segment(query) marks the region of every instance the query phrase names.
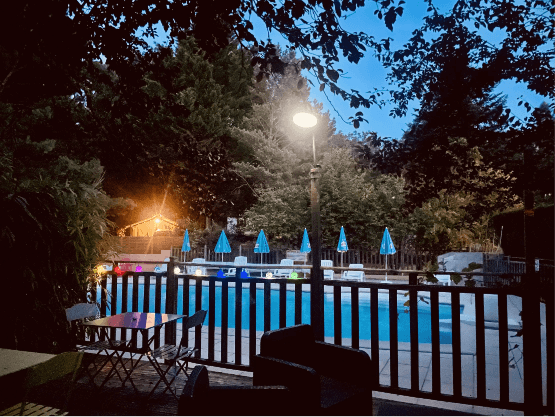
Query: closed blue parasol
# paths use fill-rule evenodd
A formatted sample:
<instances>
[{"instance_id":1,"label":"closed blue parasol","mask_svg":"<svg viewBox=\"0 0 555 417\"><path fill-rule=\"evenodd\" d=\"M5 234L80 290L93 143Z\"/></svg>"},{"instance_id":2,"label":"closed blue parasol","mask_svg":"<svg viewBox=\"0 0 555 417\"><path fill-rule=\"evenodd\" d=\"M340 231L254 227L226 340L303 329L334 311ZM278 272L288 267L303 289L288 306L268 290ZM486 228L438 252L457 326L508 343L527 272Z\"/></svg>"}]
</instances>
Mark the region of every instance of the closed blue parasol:
<instances>
[{"instance_id":1,"label":"closed blue parasol","mask_svg":"<svg viewBox=\"0 0 555 417\"><path fill-rule=\"evenodd\" d=\"M187 253L185 252L189 252L191 250L190 243L189 239L188 230L186 229L182 246L181 251Z\"/></svg>"},{"instance_id":2,"label":"closed blue parasol","mask_svg":"<svg viewBox=\"0 0 555 417\"><path fill-rule=\"evenodd\" d=\"M343 226L341 228L339 242L338 241L337 251L341 253L341 267L343 267L343 252L347 252L348 250L348 246Z\"/></svg>"},{"instance_id":3,"label":"closed blue parasol","mask_svg":"<svg viewBox=\"0 0 555 417\"><path fill-rule=\"evenodd\" d=\"M301 253L309 253L311 252L311 248L309 239L306 227L304 230L304 232L302 242L300 250Z\"/></svg>"},{"instance_id":4,"label":"closed blue parasol","mask_svg":"<svg viewBox=\"0 0 555 417\"><path fill-rule=\"evenodd\" d=\"M256 253L260 253L261 255L261 262L262 264L262 259L263 253L269 253L270 249L266 238L263 230L261 229L260 233L259 234L254 248L254 252Z\"/></svg>"},{"instance_id":5,"label":"closed blue parasol","mask_svg":"<svg viewBox=\"0 0 555 417\"><path fill-rule=\"evenodd\" d=\"M216 252L214 253L222 253L222 263L223 261L223 253L230 253L231 249L227 238L225 234L224 230L222 230L214 251Z\"/></svg>"},{"instance_id":6,"label":"closed blue parasol","mask_svg":"<svg viewBox=\"0 0 555 417\"><path fill-rule=\"evenodd\" d=\"M385 268L386 270L385 276L385 280L387 283L387 255L396 253L396 250L392 241L387 226L386 228L383 235L382 241L380 247L380 254L384 254L386 258Z\"/></svg>"}]
</instances>

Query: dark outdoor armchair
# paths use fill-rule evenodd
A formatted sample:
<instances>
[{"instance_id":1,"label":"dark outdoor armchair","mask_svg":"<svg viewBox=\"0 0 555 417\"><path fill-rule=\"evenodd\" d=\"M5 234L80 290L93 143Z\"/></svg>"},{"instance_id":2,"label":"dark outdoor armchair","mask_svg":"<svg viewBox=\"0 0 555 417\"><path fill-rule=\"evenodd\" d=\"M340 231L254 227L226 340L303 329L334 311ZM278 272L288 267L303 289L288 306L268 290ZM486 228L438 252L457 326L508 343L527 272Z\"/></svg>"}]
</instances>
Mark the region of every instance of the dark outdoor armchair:
<instances>
[{"instance_id":1,"label":"dark outdoor armchair","mask_svg":"<svg viewBox=\"0 0 555 417\"><path fill-rule=\"evenodd\" d=\"M267 332L261 337L260 354L253 359L253 385L284 385L294 392L302 392L305 405L311 414L356 415L372 415L372 379L374 375L370 358L366 352L359 350L316 341L310 325L303 324Z\"/></svg>"}]
</instances>

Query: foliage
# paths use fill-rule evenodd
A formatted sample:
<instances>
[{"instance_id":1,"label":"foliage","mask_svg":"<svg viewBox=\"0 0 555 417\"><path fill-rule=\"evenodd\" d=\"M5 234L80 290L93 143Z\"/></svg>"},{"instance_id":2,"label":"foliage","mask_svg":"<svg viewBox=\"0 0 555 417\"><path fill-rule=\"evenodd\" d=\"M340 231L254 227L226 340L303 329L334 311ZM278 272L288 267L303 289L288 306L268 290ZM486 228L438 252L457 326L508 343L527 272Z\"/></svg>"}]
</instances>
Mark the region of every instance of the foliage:
<instances>
[{"instance_id":1,"label":"foliage","mask_svg":"<svg viewBox=\"0 0 555 417\"><path fill-rule=\"evenodd\" d=\"M165 202L171 210L190 217L203 213L218 214L225 217L227 202L235 196L228 194L237 179L229 170L231 164L228 149L234 149L236 142L230 135L232 126L238 126L251 107L249 90L253 71L233 44L208 58L198 47L192 38L181 42L176 52L164 47L137 57L134 65L124 78L105 66L97 64L87 72L86 78L77 94L38 101L24 111L11 104L0 105L5 123L0 126L0 133L4 138L30 137L33 142L57 136L59 148L70 157L83 161L94 157L99 159L106 170L105 190L112 196L131 198L143 209L153 193L161 202L164 190L168 190ZM119 226L137 221L137 210L119 214Z\"/></svg>"},{"instance_id":2,"label":"foliage","mask_svg":"<svg viewBox=\"0 0 555 417\"><path fill-rule=\"evenodd\" d=\"M371 54L391 68L391 84L397 86L389 91L392 99L397 105L393 111L395 115L405 114L411 99L421 99L435 81L434 74L442 64L452 58L457 46L452 39L466 39L462 47L473 50L469 63L475 70L469 88L479 84L490 86L504 79L516 79L543 95L553 97L551 86L553 71L550 64L553 52L550 40L553 36L549 15L552 11L550 3L544 0L526 0L516 3L502 0L465 2L456 2L452 9L443 14L429 1L423 25L402 49L390 52L391 38L376 39L372 33L350 32L341 25L341 20L366 4L359 0L346 0L341 2L293 0L281 3L273 0L225 2L181 1L167 2L152 0L129 4L124 1L100 0L62 3L51 0L27 0L6 5L0 21L1 35L0 98L11 103L33 102L42 98L75 93L85 80L82 70L101 59L124 80L140 52L148 47L146 39L156 37L159 25L166 31L171 44L192 35L209 55L226 47L232 37L252 54L252 63L260 67L259 80L266 74L281 72L290 64L282 60L276 45L270 40L256 38L250 16L255 15L262 19L269 33L276 31L287 41L289 48L303 56L297 67L312 72L322 91L326 88L350 103L352 109L385 103L385 91L377 86L365 93L355 90L346 91L339 85L344 72L336 66L341 55L353 63L358 63L365 54ZM376 23L380 19L390 31L404 12L404 0L374 0ZM500 41L494 44L485 42L481 35L487 31L495 33ZM358 111L351 118L356 129L364 118L363 112Z\"/></svg>"},{"instance_id":3,"label":"foliage","mask_svg":"<svg viewBox=\"0 0 555 417\"><path fill-rule=\"evenodd\" d=\"M352 157L350 149L340 148L330 148L324 153L322 159L322 173L320 181L320 195L322 238L324 246L336 247L340 227L344 226L350 245L356 246L379 247L384 228L389 226L394 239L401 239L406 233L400 210L404 196L402 179L392 176L368 176L366 172L360 170ZM299 247L304 227L311 231L311 215L308 180L300 184L292 184L261 190L258 202L246 213L247 223L252 230L263 228L269 237Z\"/></svg>"},{"instance_id":4,"label":"foliage","mask_svg":"<svg viewBox=\"0 0 555 417\"><path fill-rule=\"evenodd\" d=\"M553 99L554 93L552 86L554 72L551 63L554 51L552 42L553 28L549 17L553 12L550 2L542 0L525 0L521 2L507 2L503 0L493 0L486 3L478 2L456 2L451 10L443 14L430 2L422 27L414 31L411 38L404 47L388 55L385 59L386 66L390 68L389 81L399 87L392 93L397 106L393 111L393 115L405 115L411 100L421 101L423 109L430 106L438 95L445 97L445 91L464 91L469 97L477 97L503 80L511 79L525 84L534 92ZM496 42L487 42L483 36L486 32L496 33ZM456 104L456 100L450 100L452 104ZM524 103L529 110L529 103Z\"/></svg>"},{"instance_id":5,"label":"foliage","mask_svg":"<svg viewBox=\"0 0 555 417\"><path fill-rule=\"evenodd\" d=\"M460 251L472 248L476 250L491 250L494 233L491 222L492 217L497 213L507 204L503 196L502 190L493 189L486 193L482 191L470 192L461 191L448 193L444 190L440 192L439 197L434 197L423 203L421 207L416 208L410 217L410 222L413 226L413 230L416 236L417 247L421 250L427 250L435 256L447 251Z\"/></svg>"},{"instance_id":6,"label":"foliage","mask_svg":"<svg viewBox=\"0 0 555 417\"><path fill-rule=\"evenodd\" d=\"M377 51L388 49L389 40L378 41L363 33L349 33L338 23L342 13L354 11L365 3L356 0L336 2L334 7L322 0L313 1L293 0L282 4L273 0L230 2L179 1L167 2L156 0L137 2L131 5L124 1L95 0L88 2L59 2L51 0L26 0L7 5L0 19L2 64L0 68L0 98L12 102L36 101L42 98L75 93L84 82L83 69L103 58L110 69L123 79L132 74L136 58L147 47L146 38L156 38L158 24L167 32L172 43L191 36L199 40L199 46L210 55L228 46L230 38L235 38L254 54L253 64L260 64L260 75L282 71L287 65L280 59L273 42L256 39L250 18L252 14L258 15L269 29L274 29L283 35L293 49L300 51L304 57L302 67L315 69L319 81L328 84L333 92L341 95L357 107L377 99L373 94L368 100L358 93L347 92L338 87L339 71L333 68L341 53L351 62L358 63L367 48ZM404 1L388 1L375 1L377 18L383 19L390 30L398 15L402 15ZM20 95L22 85L28 87L28 94Z\"/></svg>"},{"instance_id":7,"label":"foliage","mask_svg":"<svg viewBox=\"0 0 555 417\"><path fill-rule=\"evenodd\" d=\"M71 348L71 339L64 309L84 299L93 267L103 256L99 249L107 250L103 238L110 225L106 218L106 212L115 203L101 190L102 168L97 160L79 163L56 153L54 140L35 143L28 140L1 144L1 157L4 169L0 177L2 216L0 223L0 239L4 257L3 265L13 265L15 272L4 283L5 294L9 294L10 302L2 304L7 326L1 347L42 352L59 352Z\"/></svg>"}]
</instances>

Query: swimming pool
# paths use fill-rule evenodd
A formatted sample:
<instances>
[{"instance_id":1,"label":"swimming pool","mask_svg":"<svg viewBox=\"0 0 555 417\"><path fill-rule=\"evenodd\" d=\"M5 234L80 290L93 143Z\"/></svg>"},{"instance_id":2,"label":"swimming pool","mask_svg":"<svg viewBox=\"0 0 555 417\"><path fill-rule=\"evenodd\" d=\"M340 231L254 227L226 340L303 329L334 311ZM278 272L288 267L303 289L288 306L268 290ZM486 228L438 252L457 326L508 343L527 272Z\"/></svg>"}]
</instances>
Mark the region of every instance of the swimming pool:
<instances>
[{"instance_id":1,"label":"swimming pool","mask_svg":"<svg viewBox=\"0 0 555 417\"><path fill-rule=\"evenodd\" d=\"M371 332L370 313L370 302L369 293L359 293L359 339L369 341ZM418 337L419 343L431 343L431 317L429 305L418 302ZM410 316L407 308L403 304L405 300L401 299L397 302L398 322L398 342L410 342ZM389 307L388 296L378 301L379 341L389 341ZM342 328L342 338L351 338L351 305L350 294L343 294L341 298ZM334 336L333 309L333 294L324 294L324 330L325 336ZM256 331L264 331L264 300L263 289L256 289ZM270 328L276 330L279 326L279 290L271 290L271 311ZM249 329L249 288L242 288L242 329ZM286 326L294 325L294 291L286 291ZM228 295L228 328L235 328L235 288L230 288ZM310 293L302 292L302 323L310 323ZM221 327L221 287L216 286L215 291L216 298L215 311L215 327ZM439 303L439 319L451 319L451 308L450 304ZM440 327L440 344L451 344L451 329ZM189 293L189 315L194 313L195 307L196 286L190 286ZM201 308L209 310L208 286L202 286ZM154 312L155 304L155 284L151 282L149 298L149 312ZM178 314L183 314L183 286L179 285L178 290ZM128 283L127 311L132 311L132 283ZM121 313L121 294L122 284L118 282L118 300L114 314ZM144 295L144 285L140 282L138 296L139 307L143 305ZM165 311L165 285L162 284L161 311ZM100 291L98 291L98 301L100 301Z\"/></svg>"}]
</instances>

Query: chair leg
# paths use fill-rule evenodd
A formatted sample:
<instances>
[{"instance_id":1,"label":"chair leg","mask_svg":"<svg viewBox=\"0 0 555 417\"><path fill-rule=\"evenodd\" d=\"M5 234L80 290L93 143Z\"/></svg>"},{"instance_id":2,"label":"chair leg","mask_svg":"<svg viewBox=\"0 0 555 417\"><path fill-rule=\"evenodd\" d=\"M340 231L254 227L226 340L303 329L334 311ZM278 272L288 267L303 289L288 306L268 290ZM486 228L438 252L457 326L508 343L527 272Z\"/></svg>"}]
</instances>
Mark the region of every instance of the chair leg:
<instances>
[{"instance_id":1,"label":"chair leg","mask_svg":"<svg viewBox=\"0 0 555 417\"><path fill-rule=\"evenodd\" d=\"M118 377L122 381L123 381L119 372L115 369L115 365L112 359L115 353L116 352L110 353L105 350L96 353L92 361L88 363L83 366L85 372L89 378L90 382L94 385L94 381L95 379L106 365L110 362ZM104 351L106 354L106 358L99 366L96 362L98 357L99 359ZM90 371L89 368L92 363L94 370ZM113 371L110 372L113 373Z\"/></svg>"},{"instance_id":2,"label":"chair leg","mask_svg":"<svg viewBox=\"0 0 555 417\"><path fill-rule=\"evenodd\" d=\"M174 365L178 365L177 366L173 366L177 369L179 365L179 370L177 370L175 374L167 386L161 394L162 395L168 390L177 378L181 370L187 379L188 377L186 370L187 369L184 369L182 364L178 363L180 362L176 360ZM168 368L166 372L166 374L169 372L170 366L168 366ZM188 361L185 361L186 365L187 367L188 365Z\"/></svg>"},{"instance_id":3,"label":"chair leg","mask_svg":"<svg viewBox=\"0 0 555 417\"><path fill-rule=\"evenodd\" d=\"M149 356L147 356L149 360L155 369L158 374L160 378L154 386L149 394L149 396L153 394L160 383L163 382L167 385L163 392L164 393L169 389L173 396L177 399L177 394L170 388L175 376L172 380L172 382L168 382L166 376L171 368L170 364L164 372L157 360Z\"/></svg>"}]
</instances>

